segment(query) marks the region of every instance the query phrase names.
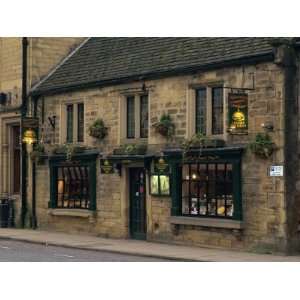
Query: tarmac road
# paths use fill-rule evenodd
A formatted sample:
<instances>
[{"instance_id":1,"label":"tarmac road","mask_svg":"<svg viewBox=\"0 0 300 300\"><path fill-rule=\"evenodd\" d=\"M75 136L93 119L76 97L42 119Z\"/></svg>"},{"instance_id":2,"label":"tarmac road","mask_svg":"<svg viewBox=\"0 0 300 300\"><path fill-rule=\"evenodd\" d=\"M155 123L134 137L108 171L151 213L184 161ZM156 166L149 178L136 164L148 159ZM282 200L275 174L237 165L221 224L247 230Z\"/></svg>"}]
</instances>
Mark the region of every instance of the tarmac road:
<instances>
[{"instance_id":1,"label":"tarmac road","mask_svg":"<svg viewBox=\"0 0 300 300\"><path fill-rule=\"evenodd\" d=\"M0 240L0 262L159 262L168 261L162 259L147 257L128 255L97 251L93 251L51 246L16 241L4 240Z\"/></svg>"}]
</instances>

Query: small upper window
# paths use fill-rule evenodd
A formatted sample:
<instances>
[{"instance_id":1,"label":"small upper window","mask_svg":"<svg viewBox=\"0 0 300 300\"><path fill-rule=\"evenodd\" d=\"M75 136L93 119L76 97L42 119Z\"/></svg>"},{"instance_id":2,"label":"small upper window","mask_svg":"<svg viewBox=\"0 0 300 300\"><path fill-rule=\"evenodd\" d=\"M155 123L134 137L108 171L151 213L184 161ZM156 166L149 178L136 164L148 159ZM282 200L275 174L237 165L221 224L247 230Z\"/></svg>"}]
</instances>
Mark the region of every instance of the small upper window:
<instances>
[{"instance_id":1,"label":"small upper window","mask_svg":"<svg viewBox=\"0 0 300 300\"><path fill-rule=\"evenodd\" d=\"M195 110L195 133L201 133L205 135L220 135L224 133L224 104L223 87L205 87L196 90L195 107L194 112Z\"/></svg>"},{"instance_id":2,"label":"small upper window","mask_svg":"<svg viewBox=\"0 0 300 300\"><path fill-rule=\"evenodd\" d=\"M149 126L148 98L148 95L144 94L145 95L135 95L137 96L132 95L126 97L126 139L143 138L148 138Z\"/></svg>"},{"instance_id":3,"label":"small upper window","mask_svg":"<svg viewBox=\"0 0 300 300\"><path fill-rule=\"evenodd\" d=\"M77 103L75 104L67 104L66 107L66 143L83 142L84 140L84 104L82 103Z\"/></svg>"}]
</instances>

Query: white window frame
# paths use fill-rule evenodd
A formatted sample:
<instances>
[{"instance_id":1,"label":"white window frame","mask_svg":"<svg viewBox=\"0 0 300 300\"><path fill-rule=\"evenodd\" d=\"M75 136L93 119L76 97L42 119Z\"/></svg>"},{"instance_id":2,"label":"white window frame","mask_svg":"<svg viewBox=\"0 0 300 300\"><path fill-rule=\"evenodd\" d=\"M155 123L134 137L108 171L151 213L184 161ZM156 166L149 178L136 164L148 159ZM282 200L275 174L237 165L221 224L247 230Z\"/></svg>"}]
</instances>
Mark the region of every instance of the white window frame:
<instances>
[{"instance_id":1,"label":"white window frame","mask_svg":"<svg viewBox=\"0 0 300 300\"><path fill-rule=\"evenodd\" d=\"M73 101L63 101L61 104L61 117L60 124L61 122L60 131L60 143L62 144L67 143L67 106L69 105L73 105L73 139L72 143L75 144L82 144L85 142L86 136L86 124L85 120L86 120L85 116L86 110L86 105L84 100L80 99ZM83 141L81 142L78 141L78 104L83 104L84 108L84 124L83 137Z\"/></svg>"},{"instance_id":2,"label":"white window frame","mask_svg":"<svg viewBox=\"0 0 300 300\"><path fill-rule=\"evenodd\" d=\"M224 84L219 84L205 84L193 85L188 89L187 96L187 124L188 126L187 131L186 138L191 138L196 132L196 93L198 89L206 88L206 95L207 99L206 106L206 136L208 137L224 139L224 141L227 137L227 100L226 102L228 91L224 88ZM212 89L217 87L223 88L223 134L212 134Z\"/></svg>"}]
</instances>

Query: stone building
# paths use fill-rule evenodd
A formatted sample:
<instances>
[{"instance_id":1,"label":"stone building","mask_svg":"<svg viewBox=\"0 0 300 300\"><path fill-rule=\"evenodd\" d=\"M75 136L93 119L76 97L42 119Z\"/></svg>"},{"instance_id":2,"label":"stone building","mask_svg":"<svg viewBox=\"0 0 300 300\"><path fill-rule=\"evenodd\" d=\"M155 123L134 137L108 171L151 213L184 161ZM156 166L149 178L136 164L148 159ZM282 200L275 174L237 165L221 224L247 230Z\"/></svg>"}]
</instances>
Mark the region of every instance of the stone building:
<instances>
[{"instance_id":1,"label":"stone building","mask_svg":"<svg viewBox=\"0 0 300 300\"><path fill-rule=\"evenodd\" d=\"M37 158L35 179L33 183L38 228L116 238L132 238L190 245L200 245L265 252L271 251L290 252L299 250L298 224L300 219L298 185L299 169L297 144L298 136L298 39L244 38L91 38L86 40L61 64L30 91L35 116L39 119L38 146L34 152Z\"/></svg>"},{"instance_id":2,"label":"stone building","mask_svg":"<svg viewBox=\"0 0 300 300\"><path fill-rule=\"evenodd\" d=\"M15 204L17 212L17 216L16 220L18 224L21 204L21 157L20 128L22 108L24 110L26 105L22 105L22 88L29 90L47 74L71 51L74 46L83 40L80 38L40 38L0 37L0 138L0 191L1 197L11 197L15 198ZM30 115L30 106L28 109L28 115Z\"/></svg>"}]
</instances>

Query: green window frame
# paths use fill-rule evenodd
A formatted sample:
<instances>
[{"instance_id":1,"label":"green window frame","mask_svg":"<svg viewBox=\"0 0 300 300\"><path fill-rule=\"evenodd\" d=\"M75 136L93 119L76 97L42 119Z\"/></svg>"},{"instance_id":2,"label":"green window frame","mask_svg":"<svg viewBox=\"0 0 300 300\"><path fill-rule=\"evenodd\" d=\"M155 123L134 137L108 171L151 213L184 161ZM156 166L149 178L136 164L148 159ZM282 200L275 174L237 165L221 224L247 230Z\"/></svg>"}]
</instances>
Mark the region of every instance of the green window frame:
<instances>
[{"instance_id":1,"label":"green window frame","mask_svg":"<svg viewBox=\"0 0 300 300\"><path fill-rule=\"evenodd\" d=\"M64 208L75 209L81 209L96 210L96 160L97 154L82 154L75 157L76 160L73 162L66 162L66 157L56 157L50 158L49 162L50 172L50 195L49 208L58 209ZM71 196L74 204L63 205L61 204L63 200L59 200L59 177L58 170L62 168L66 168L64 172L69 173L71 172L70 168L74 168L73 173L75 174L68 177L73 177L73 181L72 185L76 187L73 191L74 191ZM78 187L83 184L79 177L83 169L88 170L88 178L85 176L84 180L86 181L88 192L89 197L87 205L82 206L80 202L83 199L79 198L82 196L78 192ZM69 197L66 201L70 201Z\"/></svg>"},{"instance_id":2,"label":"green window frame","mask_svg":"<svg viewBox=\"0 0 300 300\"><path fill-rule=\"evenodd\" d=\"M241 156L242 150L241 148L233 150L217 150L203 149L201 158L199 161L199 152L195 151L195 159L188 160L183 163L181 154L176 155L172 154L173 158L169 158L171 169L171 181L172 179L171 196L172 201L171 214L174 216L184 216L204 218L225 218L237 220L242 220L242 212L241 173ZM222 164L232 165L232 180L233 212L232 216L223 216L204 214L184 214L182 208L182 199L183 189L182 184L183 164L195 164L195 161L202 165L209 164L213 165Z\"/></svg>"}]
</instances>

